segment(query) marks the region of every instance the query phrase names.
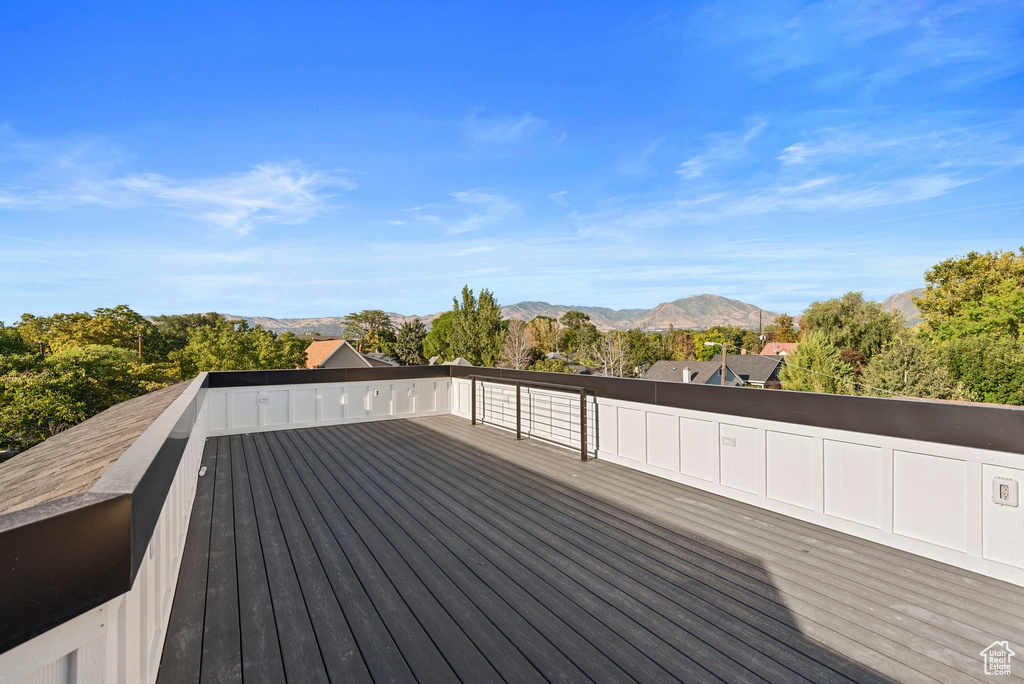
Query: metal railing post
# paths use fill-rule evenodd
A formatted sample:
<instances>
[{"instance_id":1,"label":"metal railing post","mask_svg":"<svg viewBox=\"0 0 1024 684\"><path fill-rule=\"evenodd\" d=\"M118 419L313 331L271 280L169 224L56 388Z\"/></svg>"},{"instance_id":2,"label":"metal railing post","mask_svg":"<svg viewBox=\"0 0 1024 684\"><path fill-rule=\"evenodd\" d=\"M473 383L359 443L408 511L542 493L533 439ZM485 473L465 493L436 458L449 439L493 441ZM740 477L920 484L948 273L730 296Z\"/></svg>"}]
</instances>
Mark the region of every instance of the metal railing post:
<instances>
[{"instance_id":1,"label":"metal railing post","mask_svg":"<svg viewBox=\"0 0 1024 684\"><path fill-rule=\"evenodd\" d=\"M521 386L519 382L516 382L516 440L522 440L521 423Z\"/></svg>"},{"instance_id":2,"label":"metal railing post","mask_svg":"<svg viewBox=\"0 0 1024 684\"><path fill-rule=\"evenodd\" d=\"M476 425L476 378L471 376L471 425Z\"/></svg>"},{"instance_id":3,"label":"metal railing post","mask_svg":"<svg viewBox=\"0 0 1024 684\"><path fill-rule=\"evenodd\" d=\"M586 398L586 392L585 388L580 388L580 418L581 422L580 426L581 444L581 461L587 461L588 459L587 417Z\"/></svg>"}]
</instances>

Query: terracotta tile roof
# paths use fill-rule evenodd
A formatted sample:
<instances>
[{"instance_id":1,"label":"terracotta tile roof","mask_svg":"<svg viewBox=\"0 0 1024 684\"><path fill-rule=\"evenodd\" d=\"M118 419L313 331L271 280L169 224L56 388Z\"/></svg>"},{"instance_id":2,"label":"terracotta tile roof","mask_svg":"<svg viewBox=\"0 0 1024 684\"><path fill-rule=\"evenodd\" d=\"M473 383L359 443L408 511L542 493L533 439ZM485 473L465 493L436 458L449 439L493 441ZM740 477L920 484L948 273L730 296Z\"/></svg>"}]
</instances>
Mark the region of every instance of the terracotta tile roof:
<instances>
[{"instance_id":1,"label":"terracotta tile roof","mask_svg":"<svg viewBox=\"0 0 1024 684\"><path fill-rule=\"evenodd\" d=\"M307 357L306 368L315 368L323 363L327 359L344 343L343 339L313 341L306 350Z\"/></svg>"},{"instance_id":2,"label":"terracotta tile roof","mask_svg":"<svg viewBox=\"0 0 1024 684\"><path fill-rule=\"evenodd\" d=\"M792 353L799 343L797 342L767 342L765 346L760 353L760 355L787 355Z\"/></svg>"}]
</instances>

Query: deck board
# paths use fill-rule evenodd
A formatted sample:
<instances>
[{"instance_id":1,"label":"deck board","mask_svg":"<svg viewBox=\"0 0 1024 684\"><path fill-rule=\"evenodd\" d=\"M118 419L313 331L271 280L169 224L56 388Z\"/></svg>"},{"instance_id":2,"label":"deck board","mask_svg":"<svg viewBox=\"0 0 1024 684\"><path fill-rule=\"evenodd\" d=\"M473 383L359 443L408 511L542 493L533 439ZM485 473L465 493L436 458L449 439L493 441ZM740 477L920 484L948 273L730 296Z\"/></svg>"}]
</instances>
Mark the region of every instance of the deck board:
<instances>
[{"instance_id":1,"label":"deck board","mask_svg":"<svg viewBox=\"0 0 1024 684\"><path fill-rule=\"evenodd\" d=\"M828 681L880 682L985 680L979 652L995 639L1024 644L1024 589L604 462L581 463L573 452L447 416L212 438L204 454L208 481L200 482L181 572L191 583L177 590L159 680L167 682L224 681Z\"/></svg>"}]
</instances>

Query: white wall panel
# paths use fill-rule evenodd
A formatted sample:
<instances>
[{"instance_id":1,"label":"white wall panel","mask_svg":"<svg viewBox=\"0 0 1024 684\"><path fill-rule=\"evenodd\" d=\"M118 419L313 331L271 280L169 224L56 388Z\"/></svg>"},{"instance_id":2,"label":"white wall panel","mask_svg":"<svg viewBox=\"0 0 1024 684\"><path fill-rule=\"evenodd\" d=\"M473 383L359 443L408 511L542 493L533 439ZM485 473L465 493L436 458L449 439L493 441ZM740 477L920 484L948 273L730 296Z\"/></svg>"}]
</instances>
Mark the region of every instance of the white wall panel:
<instances>
[{"instance_id":1,"label":"white wall panel","mask_svg":"<svg viewBox=\"0 0 1024 684\"><path fill-rule=\"evenodd\" d=\"M368 387L364 385L347 385L345 388L345 394L346 418L352 419L370 416L369 404Z\"/></svg>"},{"instance_id":2,"label":"white wall panel","mask_svg":"<svg viewBox=\"0 0 1024 684\"><path fill-rule=\"evenodd\" d=\"M436 396L438 383L434 381L418 381L413 384L415 391L415 410L420 411L434 411L437 404L437 400Z\"/></svg>"},{"instance_id":3,"label":"white wall panel","mask_svg":"<svg viewBox=\"0 0 1024 684\"><path fill-rule=\"evenodd\" d=\"M326 422L333 422L342 420L345 416L346 405L346 392L344 388L340 386L325 386L320 389L320 420Z\"/></svg>"},{"instance_id":4,"label":"white wall panel","mask_svg":"<svg viewBox=\"0 0 1024 684\"><path fill-rule=\"evenodd\" d=\"M718 481L716 471L718 463L718 437L716 424L711 421L680 417L679 421L681 441L681 456L680 473L712 482Z\"/></svg>"},{"instance_id":5,"label":"white wall panel","mask_svg":"<svg viewBox=\"0 0 1024 684\"><path fill-rule=\"evenodd\" d=\"M415 383L403 382L395 384L394 397L394 411L395 415L407 416L415 412L415 404L417 399Z\"/></svg>"},{"instance_id":6,"label":"white wall panel","mask_svg":"<svg viewBox=\"0 0 1024 684\"><path fill-rule=\"evenodd\" d=\"M599 455L601 452L618 455L618 432L617 407L611 404L599 402L597 406L596 439Z\"/></svg>"},{"instance_id":7,"label":"white wall panel","mask_svg":"<svg viewBox=\"0 0 1024 684\"><path fill-rule=\"evenodd\" d=\"M896 450L893 455L893 532L961 551L967 550L967 465L964 461Z\"/></svg>"},{"instance_id":8,"label":"white wall panel","mask_svg":"<svg viewBox=\"0 0 1024 684\"><path fill-rule=\"evenodd\" d=\"M468 417L471 409L471 383L468 381L460 381L456 383L457 391L457 411Z\"/></svg>"},{"instance_id":9,"label":"white wall panel","mask_svg":"<svg viewBox=\"0 0 1024 684\"><path fill-rule=\"evenodd\" d=\"M206 417L208 428L213 431L227 430L229 426L229 406L228 402L229 398L229 394L209 394L204 405L204 413Z\"/></svg>"},{"instance_id":10,"label":"white wall panel","mask_svg":"<svg viewBox=\"0 0 1024 684\"><path fill-rule=\"evenodd\" d=\"M815 492L822 485L814 478L819 471L816 463L821 457L816 440L809 436L770 431L766 431L766 494L768 498L811 510L815 508Z\"/></svg>"},{"instance_id":11,"label":"white wall panel","mask_svg":"<svg viewBox=\"0 0 1024 684\"><path fill-rule=\"evenodd\" d=\"M259 391L238 391L230 393L229 406L229 429L259 427L259 406L258 401Z\"/></svg>"},{"instance_id":12,"label":"white wall panel","mask_svg":"<svg viewBox=\"0 0 1024 684\"><path fill-rule=\"evenodd\" d=\"M449 412L451 409L451 403L452 382L448 380L440 380L435 382L435 404L430 407L425 407L422 409L426 411Z\"/></svg>"},{"instance_id":13,"label":"white wall panel","mask_svg":"<svg viewBox=\"0 0 1024 684\"><path fill-rule=\"evenodd\" d=\"M318 417L317 407L318 405L318 390L314 387L306 389L296 389L290 392L291 405L290 410L291 422L295 424L312 423L316 421Z\"/></svg>"},{"instance_id":14,"label":"white wall panel","mask_svg":"<svg viewBox=\"0 0 1024 684\"><path fill-rule=\"evenodd\" d=\"M647 411L646 417L647 464L675 472L679 472L679 428L677 418L672 415Z\"/></svg>"},{"instance_id":15,"label":"white wall panel","mask_svg":"<svg viewBox=\"0 0 1024 684\"><path fill-rule=\"evenodd\" d=\"M983 469L982 486L983 514L984 520L983 553L985 558L1024 568L1024 470L990 465L985 465ZM1014 507L995 503L992 494L993 481L996 477L1009 479L1017 482L1018 492L1018 505Z\"/></svg>"},{"instance_id":16,"label":"white wall panel","mask_svg":"<svg viewBox=\"0 0 1024 684\"><path fill-rule=\"evenodd\" d=\"M289 390L265 390L260 393L262 415L260 424L267 426L284 426L290 424L289 399Z\"/></svg>"},{"instance_id":17,"label":"white wall panel","mask_svg":"<svg viewBox=\"0 0 1024 684\"><path fill-rule=\"evenodd\" d=\"M645 461L646 449L646 428L643 410L627 408L619 406L617 415L618 429L618 437L617 454L622 457L641 462Z\"/></svg>"},{"instance_id":18,"label":"white wall panel","mask_svg":"<svg viewBox=\"0 0 1024 684\"><path fill-rule=\"evenodd\" d=\"M825 439L824 448L824 509L826 514L877 528L881 528L882 471L882 456L880 447Z\"/></svg>"},{"instance_id":19,"label":"white wall panel","mask_svg":"<svg viewBox=\"0 0 1024 684\"><path fill-rule=\"evenodd\" d=\"M382 417L391 415L393 408L393 385L372 385L368 390L370 401L370 413L375 417Z\"/></svg>"},{"instance_id":20,"label":"white wall panel","mask_svg":"<svg viewBox=\"0 0 1024 684\"><path fill-rule=\"evenodd\" d=\"M756 428L722 423L720 427L720 460L721 484L754 494L764 495L765 467L764 453L760 446Z\"/></svg>"}]
</instances>

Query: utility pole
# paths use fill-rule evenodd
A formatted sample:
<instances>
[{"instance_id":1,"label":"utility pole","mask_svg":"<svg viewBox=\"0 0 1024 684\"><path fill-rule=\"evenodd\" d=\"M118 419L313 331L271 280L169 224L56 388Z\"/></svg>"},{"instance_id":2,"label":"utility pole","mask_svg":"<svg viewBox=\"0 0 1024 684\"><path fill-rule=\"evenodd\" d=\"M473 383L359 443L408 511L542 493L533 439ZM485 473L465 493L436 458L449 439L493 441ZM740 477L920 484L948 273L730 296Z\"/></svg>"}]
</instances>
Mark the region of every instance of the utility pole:
<instances>
[{"instance_id":1,"label":"utility pole","mask_svg":"<svg viewBox=\"0 0 1024 684\"><path fill-rule=\"evenodd\" d=\"M722 350L721 386L725 387L726 379L726 374L727 352L728 342L720 342L707 341L703 344L708 347L715 346L720 346Z\"/></svg>"},{"instance_id":2,"label":"utility pole","mask_svg":"<svg viewBox=\"0 0 1024 684\"><path fill-rule=\"evenodd\" d=\"M142 360L143 353L142 346L143 336L141 332L138 335L138 358Z\"/></svg>"}]
</instances>

